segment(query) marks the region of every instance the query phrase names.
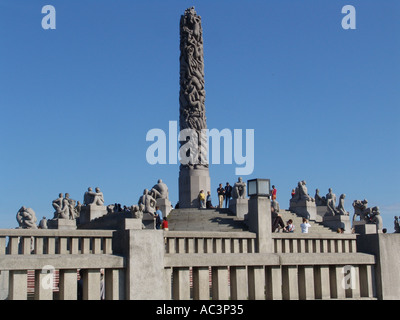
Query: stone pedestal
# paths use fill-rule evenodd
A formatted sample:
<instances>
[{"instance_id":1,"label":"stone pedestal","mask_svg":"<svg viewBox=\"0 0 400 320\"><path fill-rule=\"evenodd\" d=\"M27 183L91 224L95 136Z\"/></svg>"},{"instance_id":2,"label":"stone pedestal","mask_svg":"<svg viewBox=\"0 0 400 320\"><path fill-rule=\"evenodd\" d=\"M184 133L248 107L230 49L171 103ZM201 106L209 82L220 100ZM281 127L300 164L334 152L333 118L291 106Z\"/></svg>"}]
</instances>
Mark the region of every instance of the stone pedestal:
<instances>
[{"instance_id":1,"label":"stone pedestal","mask_svg":"<svg viewBox=\"0 0 400 320\"><path fill-rule=\"evenodd\" d=\"M142 230L143 224L142 219L132 218L127 218L125 219L124 220L124 230Z\"/></svg>"},{"instance_id":2,"label":"stone pedestal","mask_svg":"<svg viewBox=\"0 0 400 320\"><path fill-rule=\"evenodd\" d=\"M154 216L149 213L143 213L143 217L142 222L145 227L145 229L155 229L156 227L156 221Z\"/></svg>"},{"instance_id":3,"label":"stone pedestal","mask_svg":"<svg viewBox=\"0 0 400 320\"><path fill-rule=\"evenodd\" d=\"M172 209L171 202L167 199L158 198L156 201L156 204L162 212L163 214L163 218L168 216L170 212Z\"/></svg>"},{"instance_id":4,"label":"stone pedestal","mask_svg":"<svg viewBox=\"0 0 400 320\"><path fill-rule=\"evenodd\" d=\"M248 211L247 222L250 232L255 232L257 235L257 253L273 253L273 244L271 228L271 201L266 197L257 197L251 197L248 202Z\"/></svg>"},{"instance_id":5,"label":"stone pedestal","mask_svg":"<svg viewBox=\"0 0 400 320\"><path fill-rule=\"evenodd\" d=\"M80 224L85 224L90 222L95 219L99 218L107 214L107 210L106 206L88 205L86 206L82 206L81 209L79 221Z\"/></svg>"},{"instance_id":6,"label":"stone pedestal","mask_svg":"<svg viewBox=\"0 0 400 320\"><path fill-rule=\"evenodd\" d=\"M236 215L236 217L240 219L244 219L246 214L248 213L248 199L241 199L237 198L239 199L231 199L229 202L229 210Z\"/></svg>"},{"instance_id":7,"label":"stone pedestal","mask_svg":"<svg viewBox=\"0 0 400 320\"><path fill-rule=\"evenodd\" d=\"M211 185L210 180L209 172L208 168L191 169L187 167L181 167L179 174L179 208L199 208L199 202L198 197L200 190L203 190L206 195L207 191L211 191L210 186Z\"/></svg>"},{"instance_id":8,"label":"stone pedestal","mask_svg":"<svg viewBox=\"0 0 400 320\"><path fill-rule=\"evenodd\" d=\"M303 200L298 202L290 202L290 211L295 213L299 216L303 217L309 220L316 220L317 216L317 208L315 202L307 201Z\"/></svg>"},{"instance_id":9,"label":"stone pedestal","mask_svg":"<svg viewBox=\"0 0 400 320\"><path fill-rule=\"evenodd\" d=\"M77 229L77 225L76 220L62 219L51 219L53 220L48 220L47 223L48 229L68 230L73 230Z\"/></svg>"},{"instance_id":10,"label":"stone pedestal","mask_svg":"<svg viewBox=\"0 0 400 320\"><path fill-rule=\"evenodd\" d=\"M349 234L353 233L352 232L350 218L349 216L339 215L333 216L329 216L325 215L323 218L323 225L332 229L336 230L340 228L344 229L344 233Z\"/></svg>"},{"instance_id":11,"label":"stone pedestal","mask_svg":"<svg viewBox=\"0 0 400 320\"><path fill-rule=\"evenodd\" d=\"M369 224L363 221L354 221L353 224L354 229L356 234L374 234L378 233L377 226L376 224Z\"/></svg>"},{"instance_id":12,"label":"stone pedestal","mask_svg":"<svg viewBox=\"0 0 400 320\"><path fill-rule=\"evenodd\" d=\"M323 218L327 212L327 206L316 206L317 212L316 221L323 221Z\"/></svg>"}]
</instances>

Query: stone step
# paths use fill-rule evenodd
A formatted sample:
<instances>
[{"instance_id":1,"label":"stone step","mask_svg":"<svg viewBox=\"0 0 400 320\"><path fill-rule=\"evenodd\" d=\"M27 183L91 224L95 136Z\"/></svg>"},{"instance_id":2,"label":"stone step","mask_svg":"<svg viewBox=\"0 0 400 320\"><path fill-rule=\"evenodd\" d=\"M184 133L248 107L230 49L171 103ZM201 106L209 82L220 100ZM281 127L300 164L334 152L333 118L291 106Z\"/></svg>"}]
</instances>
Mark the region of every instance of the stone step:
<instances>
[{"instance_id":1,"label":"stone step","mask_svg":"<svg viewBox=\"0 0 400 320\"><path fill-rule=\"evenodd\" d=\"M295 227L295 233L301 233L300 225L302 222L303 218L288 210L281 210L283 209L279 210L279 214L281 214L282 218L285 223L290 219L292 219ZM311 226L309 229L309 233L329 233L336 232L329 228L322 225L322 223L316 221L310 220L309 222Z\"/></svg>"}]
</instances>

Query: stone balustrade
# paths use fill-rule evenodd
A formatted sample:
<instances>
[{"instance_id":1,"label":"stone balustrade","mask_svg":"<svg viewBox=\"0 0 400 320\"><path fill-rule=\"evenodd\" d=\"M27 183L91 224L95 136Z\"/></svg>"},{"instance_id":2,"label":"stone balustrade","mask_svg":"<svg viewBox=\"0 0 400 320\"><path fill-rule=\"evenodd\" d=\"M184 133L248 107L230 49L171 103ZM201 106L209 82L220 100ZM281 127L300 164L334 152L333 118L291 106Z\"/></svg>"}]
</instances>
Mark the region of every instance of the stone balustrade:
<instances>
[{"instance_id":1,"label":"stone balustrade","mask_svg":"<svg viewBox=\"0 0 400 320\"><path fill-rule=\"evenodd\" d=\"M77 300L78 270L81 270L81 275L83 279L82 298L90 300L100 300L101 271L104 271L105 299L118 299L123 298L124 290L123 280L125 263L124 258L112 254L112 242L113 232L104 230L44 230L8 229L0 231L0 279L8 294L7 298L11 300L24 300L28 298L28 274L34 274L34 299L45 300L59 299L64 300ZM54 285L50 285L57 273L58 286L56 291Z\"/></svg>"},{"instance_id":2,"label":"stone balustrade","mask_svg":"<svg viewBox=\"0 0 400 320\"><path fill-rule=\"evenodd\" d=\"M256 236L254 233L246 232L205 232L183 231L170 231L165 233L166 253L172 254L175 253L179 254L186 253L246 253L255 253L255 242Z\"/></svg>"},{"instance_id":3,"label":"stone balustrade","mask_svg":"<svg viewBox=\"0 0 400 320\"><path fill-rule=\"evenodd\" d=\"M166 254L165 261L166 280L170 281L172 299L179 300L197 299L202 300L212 299L217 300L241 300L250 299L272 300L341 299L371 299L376 298L374 278L374 256L359 253L353 254L346 253L272 254L236 254Z\"/></svg>"},{"instance_id":4,"label":"stone balustrade","mask_svg":"<svg viewBox=\"0 0 400 320\"><path fill-rule=\"evenodd\" d=\"M274 233L272 235L274 246L274 252L277 253L353 253L357 252L356 241L357 238L355 234L337 234L333 233L307 234L281 233Z\"/></svg>"}]
</instances>

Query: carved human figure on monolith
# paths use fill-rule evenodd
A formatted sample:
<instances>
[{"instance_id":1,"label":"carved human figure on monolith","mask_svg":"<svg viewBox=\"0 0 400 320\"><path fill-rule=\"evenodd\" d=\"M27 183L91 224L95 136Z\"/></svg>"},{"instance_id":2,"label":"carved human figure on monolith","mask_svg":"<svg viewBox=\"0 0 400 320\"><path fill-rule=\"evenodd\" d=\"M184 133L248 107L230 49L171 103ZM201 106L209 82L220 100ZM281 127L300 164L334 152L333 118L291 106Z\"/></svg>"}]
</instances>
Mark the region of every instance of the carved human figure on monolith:
<instances>
[{"instance_id":1,"label":"carved human figure on monolith","mask_svg":"<svg viewBox=\"0 0 400 320\"><path fill-rule=\"evenodd\" d=\"M37 220L35 212L32 208L27 208L24 206L22 206L17 213L16 218L19 225L19 228L30 229L37 229L37 225L36 224Z\"/></svg>"},{"instance_id":2,"label":"carved human figure on monolith","mask_svg":"<svg viewBox=\"0 0 400 320\"><path fill-rule=\"evenodd\" d=\"M232 198L237 199L245 199L247 190L246 184L247 183L243 182L242 177L239 177L237 182L234 185L232 191Z\"/></svg>"},{"instance_id":3,"label":"carved human figure on monolith","mask_svg":"<svg viewBox=\"0 0 400 320\"><path fill-rule=\"evenodd\" d=\"M198 196L200 190L210 190L211 186L208 165L208 141L206 132L205 97L204 63L203 54L203 33L201 23L201 18L196 12L193 6L185 11L180 20L180 66L179 119L180 131L179 138L181 146L179 150L180 160L179 183L179 203L181 208L199 207Z\"/></svg>"}]
</instances>

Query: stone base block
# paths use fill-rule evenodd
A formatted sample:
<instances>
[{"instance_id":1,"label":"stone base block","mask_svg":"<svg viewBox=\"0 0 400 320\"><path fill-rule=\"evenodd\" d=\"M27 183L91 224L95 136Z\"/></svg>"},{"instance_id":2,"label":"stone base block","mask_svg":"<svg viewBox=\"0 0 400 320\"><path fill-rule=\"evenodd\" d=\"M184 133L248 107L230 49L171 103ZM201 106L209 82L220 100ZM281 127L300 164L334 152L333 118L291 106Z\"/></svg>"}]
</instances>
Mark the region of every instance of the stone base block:
<instances>
[{"instance_id":1,"label":"stone base block","mask_svg":"<svg viewBox=\"0 0 400 320\"><path fill-rule=\"evenodd\" d=\"M209 172L208 168L191 169L186 167L181 167L179 174L179 208L199 208L199 202L198 197L200 190L203 190L206 195L207 191L211 191L210 186L211 186Z\"/></svg>"},{"instance_id":2,"label":"stone base block","mask_svg":"<svg viewBox=\"0 0 400 320\"><path fill-rule=\"evenodd\" d=\"M89 205L87 206L82 206L79 219L79 223L81 224L85 224L90 222L95 219L99 218L107 214L107 210L106 206Z\"/></svg>"},{"instance_id":3,"label":"stone base block","mask_svg":"<svg viewBox=\"0 0 400 320\"><path fill-rule=\"evenodd\" d=\"M231 199L229 202L229 210L233 213L235 214L238 219L244 219L248 212L248 199Z\"/></svg>"},{"instance_id":4,"label":"stone base block","mask_svg":"<svg viewBox=\"0 0 400 320\"><path fill-rule=\"evenodd\" d=\"M142 222L146 230L147 229L155 229L156 227L156 221L154 216L149 213L144 213L143 216Z\"/></svg>"},{"instance_id":5,"label":"stone base block","mask_svg":"<svg viewBox=\"0 0 400 320\"><path fill-rule=\"evenodd\" d=\"M142 219L130 218L126 218L124 221L124 229L127 230L142 230L144 225L143 224Z\"/></svg>"},{"instance_id":6,"label":"stone base block","mask_svg":"<svg viewBox=\"0 0 400 320\"><path fill-rule=\"evenodd\" d=\"M317 216L317 208L315 202L307 201L300 201L296 203L292 202L290 204L290 208L289 210L295 213L299 216L307 218L309 220L316 220Z\"/></svg>"},{"instance_id":7,"label":"stone base block","mask_svg":"<svg viewBox=\"0 0 400 320\"><path fill-rule=\"evenodd\" d=\"M163 214L163 217L167 217L172 209L172 207L171 202L167 199L162 199L160 198L156 200L156 205L159 207Z\"/></svg>"},{"instance_id":8,"label":"stone base block","mask_svg":"<svg viewBox=\"0 0 400 320\"><path fill-rule=\"evenodd\" d=\"M327 212L327 206L316 206L317 210L317 220L322 221L323 219L323 218ZM320 220L319 218L320 216Z\"/></svg>"},{"instance_id":9,"label":"stone base block","mask_svg":"<svg viewBox=\"0 0 400 320\"><path fill-rule=\"evenodd\" d=\"M53 220L48 220L47 224L49 229L68 230L73 230L77 229L77 225L76 220L62 219L51 219Z\"/></svg>"},{"instance_id":10,"label":"stone base block","mask_svg":"<svg viewBox=\"0 0 400 320\"><path fill-rule=\"evenodd\" d=\"M326 214L323 218L323 225L332 229L336 230L340 228L344 229L344 233L348 234L352 233L350 218L349 216L340 215L332 216L326 216Z\"/></svg>"},{"instance_id":11,"label":"stone base block","mask_svg":"<svg viewBox=\"0 0 400 320\"><path fill-rule=\"evenodd\" d=\"M354 221L353 226L355 230L355 233L360 234L374 234L378 233L376 224L368 224L364 222L355 222Z\"/></svg>"}]
</instances>

